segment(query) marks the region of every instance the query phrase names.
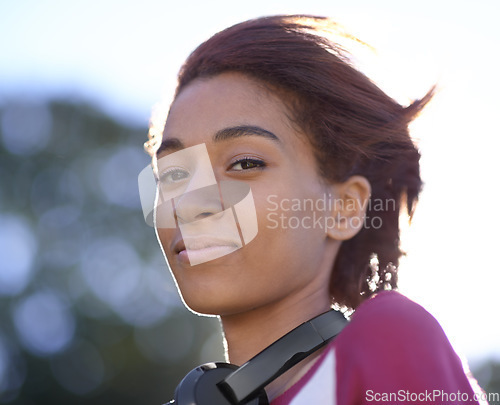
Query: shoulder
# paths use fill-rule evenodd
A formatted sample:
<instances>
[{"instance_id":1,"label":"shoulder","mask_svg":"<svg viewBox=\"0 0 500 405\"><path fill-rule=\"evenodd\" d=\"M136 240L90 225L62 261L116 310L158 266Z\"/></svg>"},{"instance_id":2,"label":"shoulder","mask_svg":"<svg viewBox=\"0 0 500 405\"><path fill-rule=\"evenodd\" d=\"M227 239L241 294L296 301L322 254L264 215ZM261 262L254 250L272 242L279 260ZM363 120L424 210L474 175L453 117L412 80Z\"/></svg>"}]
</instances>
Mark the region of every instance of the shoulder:
<instances>
[{"instance_id":1,"label":"shoulder","mask_svg":"<svg viewBox=\"0 0 500 405\"><path fill-rule=\"evenodd\" d=\"M352 317L351 321L334 342L339 398L350 399L346 402L340 400L339 403L350 403L356 398L358 402L364 400L358 396L368 393L385 393L405 391L410 392L423 392L435 390L444 390L450 392L470 390L470 385L464 372L461 361L455 353L444 332L435 318L421 306L396 291L383 292L361 304Z\"/></svg>"},{"instance_id":2,"label":"shoulder","mask_svg":"<svg viewBox=\"0 0 500 405\"><path fill-rule=\"evenodd\" d=\"M370 343L389 348L402 345L408 347L412 342L427 343L448 344L448 341L441 327L434 317L421 306L395 291L385 291L363 302L353 315L350 323L338 339L338 344L344 344L348 342Z\"/></svg>"},{"instance_id":3,"label":"shoulder","mask_svg":"<svg viewBox=\"0 0 500 405\"><path fill-rule=\"evenodd\" d=\"M358 367L362 365L364 371L368 372L372 369L378 373L383 369L394 370L404 367L425 365L435 361L435 356L442 357L444 348L447 354L451 349L449 342L441 327L434 317L421 306L395 291L385 291L367 300L361 304L352 317L351 321L337 338L335 344L338 359L344 367Z\"/></svg>"}]
</instances>

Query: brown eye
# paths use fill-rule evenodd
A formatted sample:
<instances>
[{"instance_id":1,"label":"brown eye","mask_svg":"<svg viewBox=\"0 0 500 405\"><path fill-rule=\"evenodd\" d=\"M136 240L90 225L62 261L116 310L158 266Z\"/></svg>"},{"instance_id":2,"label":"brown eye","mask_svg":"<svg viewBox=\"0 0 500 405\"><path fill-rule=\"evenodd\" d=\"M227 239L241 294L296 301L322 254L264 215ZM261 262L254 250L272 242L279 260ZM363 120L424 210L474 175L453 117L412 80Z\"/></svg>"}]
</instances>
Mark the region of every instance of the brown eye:
<instances>
[{"instance_id":1,"label":"brown eye","mask_svg":"<svg viewBox=\"0 0 500 405\"><path fill-rule=\"evenodd\" d=\"M246 159L243 159L239 160L231 165L231 170L238 171L260 168L261 168L265 166L265 164L262 160L245 158Z\"/></svg>"},{"instance_id":2,"label":"brown eye","mask_svg":"<svg viewBox=\"0 0 500 405\"><path fill-rule=\"evenodd\" d=\"M170 184L180 182L188 178L189 176L189 172L181 168L175 168L175 167L167 170L163 172L160 176L160 182Z\"/></svg>"}]
</instances>

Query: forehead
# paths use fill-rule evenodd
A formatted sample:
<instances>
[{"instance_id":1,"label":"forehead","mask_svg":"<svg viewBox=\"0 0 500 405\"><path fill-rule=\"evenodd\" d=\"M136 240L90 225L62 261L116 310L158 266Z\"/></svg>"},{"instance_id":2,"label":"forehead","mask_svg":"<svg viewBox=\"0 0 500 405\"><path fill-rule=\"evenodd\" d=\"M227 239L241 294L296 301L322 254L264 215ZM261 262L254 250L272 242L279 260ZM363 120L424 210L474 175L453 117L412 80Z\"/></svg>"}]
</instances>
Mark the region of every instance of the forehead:
<instances>
[{"instance_id":1,"label":"forehead","mask_svg":"<svg viewBox=\"0 0 500 405\"><path fill-rule=\"evenodd\" d=\"M239 73L226 73L210 78L197 79L184 88L173 103L164 130L163 138L170 137L183 138L187 136L197 138L204 134L212 134L224 127L232 127L242 125L255 125L263 127L272 132L281 132L292 129L288 110L279 97L258 81Z\"/></svg>"}]
</instances>

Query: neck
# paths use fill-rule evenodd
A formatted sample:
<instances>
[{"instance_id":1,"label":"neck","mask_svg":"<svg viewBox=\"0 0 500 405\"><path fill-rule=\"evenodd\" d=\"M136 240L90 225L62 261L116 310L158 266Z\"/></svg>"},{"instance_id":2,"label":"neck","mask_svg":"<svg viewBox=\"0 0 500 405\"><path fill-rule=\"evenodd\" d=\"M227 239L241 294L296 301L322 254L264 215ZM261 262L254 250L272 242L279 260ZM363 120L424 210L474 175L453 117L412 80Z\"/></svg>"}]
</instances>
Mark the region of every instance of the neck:
<instances>
[{"instance_id":1,"label":"neck","mask_svg":"<svg viewBox=\"0 0 500 405\"><path fill-rule=\"evenodd\" d=\"M330 298L326 295L318 297L319 292L313 296L309 295L302 300L289 303L283 301L263 307L254 309L241 314L229 315L224 315L220 317L227 347L227 360L236 365L241 365L297 326L324 312L328 311L331 307Z\"/></svg>"},{"instance_id":2,"label":"neck","mask_svg":"<svg viewBox=\"0 0 500 405\"><path fill-rule=\"evenodd\" d=\"M304 292L303 299L290 303L285 300L240 314L220 316L225 338L227 351L226 355L229 362L238 365L242 365L284 335L299 325L324 312L329 310L331 306L329 295L319 291L316 293ZM314 363L319 352L305 359L266 387L269 398L274 398L279 395L300 379Z\"/></svg>"}]
</instances>

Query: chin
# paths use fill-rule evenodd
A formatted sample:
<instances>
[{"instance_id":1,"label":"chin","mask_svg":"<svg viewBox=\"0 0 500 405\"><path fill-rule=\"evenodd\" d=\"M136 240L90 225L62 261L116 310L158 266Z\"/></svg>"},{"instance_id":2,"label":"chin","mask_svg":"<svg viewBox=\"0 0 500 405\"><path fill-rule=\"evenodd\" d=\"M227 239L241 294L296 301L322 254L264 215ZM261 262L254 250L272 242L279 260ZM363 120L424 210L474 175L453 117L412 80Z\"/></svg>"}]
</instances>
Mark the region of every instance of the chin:
<instances>
[{"instance_id":1,"label":"chin","mask_svg":"<svg viewBox=\"0 0 500 405\"><path fill-rule=\"evenodd\" d=\"M206 302L200 303L202 302L187 302L183 297L182 300L186 308L191 312L197 315L208 317L214 317L222 315L225 315L226 309L220 306L216 305L211 305Z\"/></svg>"},{"instance_id":2,"label":"chin","mask_svg":"<svg viewBox=\"0 0 500 405\"><path fill-rule=\"evenodd\" d=\"M242 297L237 298L224 296L225 295L220 293L204 294L198 294L194 297L187 294L181 294L181 299L188 310L198 315L214 317L212 316L224 316L236 314L242 312L247 308L240 298Z\"/></svg>"}]
</instances>

